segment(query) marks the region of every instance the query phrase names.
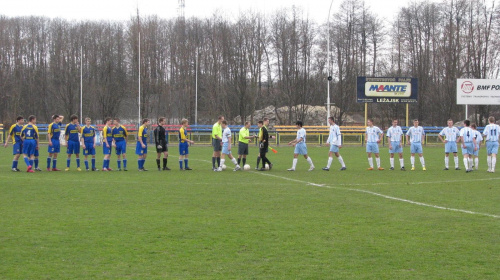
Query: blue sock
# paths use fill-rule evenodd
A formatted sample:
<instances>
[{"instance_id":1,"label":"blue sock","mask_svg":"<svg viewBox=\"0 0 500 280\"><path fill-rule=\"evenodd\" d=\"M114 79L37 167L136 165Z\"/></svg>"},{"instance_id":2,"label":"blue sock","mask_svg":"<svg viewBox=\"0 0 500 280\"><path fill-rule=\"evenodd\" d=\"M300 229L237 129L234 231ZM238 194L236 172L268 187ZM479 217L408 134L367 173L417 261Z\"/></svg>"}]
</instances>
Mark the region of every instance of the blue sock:
<instances>
[{"instance_id":1,"label":"blue sock","mask_svg":"<svg viewBox=\"0 0 500 280\"><path fill-rule=\"evenodd\" d=\"M35 165L34 164L34 160L29 160L31 166Z\"/></svg>"},{"instance_id":2,"label":"blue sock","mask_svg":"<svg viewBox=\"0 0 500 280\"><path fill-rule=\"evenodd\" d=\"M145 160L145 159L142 159L142 161L141 165L144 170Z\"/></svg>"},{"instance_id":3,"label":"blue sock","mask_svg":"<svg viewBox=\"0 0 500 280\"><path fill-rule=\"evenodd\" d=\"M94 157L92 160L92 168L95 169L95 165L96 161Z\"/></svg>"},{"instance_id":4,"label":"blue sock","mask_svg":"<svg viewBox=\"0 0 500 280\"><path fill-rule=\"evenodd\" d=\"M109 169L110 161L108 158L106 161L105 159L105 165L107 169Z\"/></svg>"},{"instance_id":5,"label":"blue sock","mask_svg":"<svg viewBox=\"0 0 500 280\"><path fill-rule=\"evenodd\" d=\"M179 160L180 169L183 169L183 161L181 160Z\"/></svg>"},{"instance_id":6,"label":"blue sock","mask_svg":"<svg viewBox=\"0 0 500 280\"><path fill-rule=\"evenodd\" d=\"M127 167L127 159L123 159L123 166L125 170Z\"/></svg>"},{"instance_id":7,"label":"blue sock","mask_svg":"<svg viewBox=\"0 0 500 280\"><path fill-rule=\"evenodd\" d=\"M89 170L89 165L88 160L85 160L84 162L87 170L88 168Z\"/></svg>"},{"instance_id":8,"label":"blue sock","mask_svg":"<svg viewBox=\"0 0 500 280\"><path fill-rule=\"evenodd\" d=\"M49 156L47 159L47 169L50 169L51 163L51 159Z\"/></svg>"},{"instance_id":9,"label":"blue sock","mask_svg":"<svg viewBox=\"0 0 500 280\"><path fill-rule=\"evenodd\" d=\"M13 162L14 168L18 168L18 160L16 160Z\"/></svg>"},{"instance_id":10,"label":"blue sock","mask_svg":"<svg viewBox=\"0 0 500 280\"><path fill-rule=\"evenodd\" d=\"M24 157L24 160L27 166L30 166L30 162L28 158L26 157Z\"/></svg>"},{"instance_id":11,"label":"blue sock","mask_svg":"<svg viewBox=\"0 0 500 280\"><path fill-rule=\"evenodd\" d=\"M142 159L138 159L138 168L141 169L142 169L141 165L142 161Z\"/></svg>"},{"instance_id":12,"label":"blue sock","mask_svg":"<svg viewBox=\"0 0 500 280\"><path fill-rule=\"evenodd\" d=\"M70 162L71 160L69 157L67 160L67 168L71 167L70 166Z\"/></svg>"},{"instance_id":13,"label":"blue sock","mask_svg":"<svg viewBox=\"0 0 500 280\"><path fill-rule=\"evenodd\" d=\"M186 168L188 168L188 159L184 159L185 167Z\"/></svg>"},{"instance_id":14,"label":"blue sock","mask_svg":"<svg viewBox=\"0 0 500 280\"><path fill-rule=\"evenodd\" d=\"M107 160L105 158L103 161L103 167L101 168L106 169L107 169L107 165L106 164Z\"/></svg>"},{"instance_id":15,"label":"blue sock","mask_svg":"<svg viewBox=\"0 0 500 280\"><path fill-rule=\"evenodd\" d=\"M117 165L119 170L121 167L121 161L119 160L117 160Z\"/></svg>"},{"instance_id":16,"label":"blue sock","mask_svg":"<svg viewBox=\"0 0 500 280\"><path fill-rule=\"evenodd\" d=\"M53 168L56 169L57 163L57 159L53 159L52 164L53 164Z\"/></svg>"},{"instance_id":17,"label":"blue sock","mask_svg":"<svg viewBox=\"0 0 500 280\"><path fill-rule=\"evenodd\" d=\"M76 160L77 166L78 169L80 166L80 158L77 158Z\"/></svg>"},{"instance_id":18,"label":"blue sock","mask_svg":"<svg viewBox=\"0 0 500 280\"><path fill-rule=\"evenodd\" d=\"M34 161L35 168L38 168L39 161L38 158L35 158Z\"/></svg>"},{"instance_id":19,"label":"blue sock","mask_svg":"<svg viewBox=\"0 0 500 280\"><path fill-rule=\"evenodd\" d=\"M12 165L12 169L17 168L17 162L19 161L13 160Z\"/></svg>"}]
</instances>

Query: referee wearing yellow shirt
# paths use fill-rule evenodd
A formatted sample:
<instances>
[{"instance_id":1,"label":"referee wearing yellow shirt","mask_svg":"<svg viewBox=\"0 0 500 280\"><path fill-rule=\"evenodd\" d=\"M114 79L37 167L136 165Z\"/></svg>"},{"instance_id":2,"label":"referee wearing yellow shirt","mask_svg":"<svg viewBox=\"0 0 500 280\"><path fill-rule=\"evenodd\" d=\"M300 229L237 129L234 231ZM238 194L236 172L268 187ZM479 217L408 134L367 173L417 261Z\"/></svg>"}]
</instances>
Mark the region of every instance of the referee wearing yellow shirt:
<instances>
[{"instance_id":1,"label":"referee wearing yellow shirt","mask_svg":"<svg viewBox=\"0 0 500 280\"><path fill-rule=\"evenodd\" d=\"M251 140L254 137L250 137L249 130L251 124L248 120L246 123L245 121L245 126L240 129L239 134L238 156L238 165L240 165L241 161L242 157L243 159L243 167L246 163L246 158L249 152L248 145Z\"/></svg>"},{"instance_id":2,"label":"referee wearing yellow shirt","mask_svg":"<svg viewBox=\"0 0 500 280\"><path fill-rule=\"evenodd\" d=\"M218 121L213 125L212 134L212 135L213 157L212 155L213 172L218 170L215 165L215 164L217 160L217 167L220 167L220 159L222 147L221 140L222 142L222 128L221 124L223 120L224 122L224 118L222 115L218 117Z\"/></svg>"}]
</instances>

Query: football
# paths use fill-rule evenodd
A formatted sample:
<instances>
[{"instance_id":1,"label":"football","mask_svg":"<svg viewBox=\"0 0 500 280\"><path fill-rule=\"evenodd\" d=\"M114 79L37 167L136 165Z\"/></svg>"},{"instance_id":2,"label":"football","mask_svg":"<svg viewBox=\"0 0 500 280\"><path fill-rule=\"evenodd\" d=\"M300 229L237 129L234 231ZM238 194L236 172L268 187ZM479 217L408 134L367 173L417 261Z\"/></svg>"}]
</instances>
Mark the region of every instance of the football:
<instances>
[{"instance_id":1,"label":"football","mask_svg":"<svg viewBox=\"0 0 500 280\"><path fill-rule=\"evenodd\" d=\"M269 170L269 164L265 164L265 170Z\"/></svg>"},{"instance_id":2,"label":"football","mask_svg":"<svg viewBox=\"0 0 500 280\"><path fill-rule=\"evenodd\" d=\"M251 168L249 164L245 164L243 168L245 171L249 171Z\"/></svg>"},{"instance_id":3,"label":"football","mask_svg":"<svg viewBox=\"0 0 500 280\"><path fill-rule=\"evenodd\" d=\"M223 171L226 170L227 166L225 164L221 166L221 168Z\"/></svg>"}]
</instances>

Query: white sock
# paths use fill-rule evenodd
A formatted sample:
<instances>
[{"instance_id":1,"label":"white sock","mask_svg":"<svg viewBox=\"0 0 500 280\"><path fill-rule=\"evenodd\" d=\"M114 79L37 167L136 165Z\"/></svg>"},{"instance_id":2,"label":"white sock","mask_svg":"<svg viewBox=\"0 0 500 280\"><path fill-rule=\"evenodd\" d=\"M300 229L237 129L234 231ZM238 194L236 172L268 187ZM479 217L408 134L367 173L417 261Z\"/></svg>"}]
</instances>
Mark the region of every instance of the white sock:
<instances>
[{"instance_id":1,"label":"white sock","mask_svg":"<svg viewBox=\"0 0 500 280\"><path fill-rule=\"evenodd\" d=\"M464 158L463 161L465 168L467 171L469 168L469 166L468 163L469 165L468 158Z\"/></svg>"},{"instance_id":2,"label":"white sock","mask_svg":"<svg viewBox=\"0 0 500 280\"><path fill-rule=\"evenodd\" d=\"M233 164L237 166L238 165L237 162L236 158L233 157L232 162Z\"/></svg>"},{"instance_id":3,"label":"white sock","mask_svg":"<svg viewBox=\"0 0 500 280\"><path fill-rule=\"evenodd\" d=\"M496 157L492 157L491 162L491 171L495 171L496 159Z\"/></svg>"},{"instance_id":4,"label":"white sock","mask_svg":"<svg viewBox=\"0 0 500 280\"><path fill-rule=\"evenodd\" d=\"M390 158L390 164L391 168L394 168L394 158Z\"/></svg>"},{"instance_id":5,"label":"white sock","mask_svg":"<svg viewBox=\"0 0 500 280\"><path fill-rule=\"evenodd\" d=\"M404 167L404 159L399 159L400 163L400 167Z\"/></svg>"},{"instance_id":6,"label":"white sock","mask_svg":"<svg viewBox=\"0 0 500 280\"><path fill-rule=\"evenodd\" d=\"M475 161L475 165L476 171L478 169L479 159L477 156L474 160Z\"/></svg>"},{"instance_id":7,"label":"white sock","mask_svg":"<svg viewBox=\"0 0 500 280\"><path fill-rule=\"evenodd\" d=\"M340 157L339 155L338 160L342 167L345 167L345 164L341 155Z\"/></svg>"},{"instance_id":8,"label":"white sock","mask_svg":"<svg viewBox=\"0 0 500 280\"><path fill-rule=\"evenodd\" d=\"M376 158L377 168L380 168L380 158Z\"/></svg>"},{"instance_id":9,"label":"white sock","mask_svg":"<svg viewBox=\"0 0 500 280\"><path fill-rule=\"evenodd\" d=\"M459 163L458 156L454 156L455 168L458 168L459 167Z\"/></svg>"},{"instance_id":10,"label":"white sock","mask_svg":"<svg viewBox=\"0 0 500 280\"><path fill-rule=\"evenodd\" d=\"M221 163L220 166L223 166L225 162L225 159L221 159Z\"/></svg>"},{"instance_id":11,"label":"white sock","mask_svg":"<svg viewBox=\"0 0 500 280\"><path fill-rule=\"evenodd\" d=\"M448 168L449 168L449 157L446 157L445 155L445 167Z\"/></svg>"},{"instance_id":12,"label":"white sock","mask_svg":"<svg viewBox=\"0 0 500 280\"><path fill-rule=\"evenodd\" d=\"M411 156L410 160L412 167L414 167L415 161L415 160L414 156Z\"/></svg>"},{"instance_id":13,"label":"white sock","mask_svg":"<svg viewBox=\"0 0 500 280\"><path fill-rule=\"evenodd\" d=\"M310 167L314 167L314 165L310 156L309 158L308 156L307 160L310 165Z\"/></svg>"},{"instance_id":14,"label":"white sock","mask_svg":"<svg viewBox=\"0 0 500 280\"><path fill-rule=\"evenodd\" d=\"M331 164L333 160L333 158L331 157L328 158L327 168L330 168Z\"/></svg>"},{"instance_id":15,"label":"white sock","mask_svg":"<svg viewBox=\"0 0 500 280\"><path fill-rule=\"evenodd\" d=\"M292 169L295 169L297 164L298 159L296 158L293 159Z\"/></svg>"},{"instance_id":16,"label":"white sock","mask_svg":"<svg viewBox=\"0 0 500 280\"><path fill-rule=\"evenodd\" d=\"M492 162L492 157L491 156L487 156L488 171L489 170L491 170Z\"/></svg>"},{"instance_id":17,"label":"white sock","mask_svg":"<svg viewBox=\"0 0 500 280\"><path fill-rule=\"evenodd\" d=\"M371 158L368 158L369 165L372 169L373 167L373 158L369 157Z\"/></svg>"},{"instance_id":18,"label":"white sock","mask_svg":"<svg viewBox=\"0 0 500 280\"><path fill-rule=\"evenodd\" d=\"M420 156L420 161L423 167L425 167L425 161L423 155L421 158Z\"/></svg>"},{"instance_id":19,"label":"white sock","mask_svg":"<svg viewBox=\"0 0 500 280\"><path fill-rule=\"evenodd\" d=\"M468 165L470 168L471 169L472 169L473 161L473 160L470 156L468 159Z\"/></svg>"}]
</instances>

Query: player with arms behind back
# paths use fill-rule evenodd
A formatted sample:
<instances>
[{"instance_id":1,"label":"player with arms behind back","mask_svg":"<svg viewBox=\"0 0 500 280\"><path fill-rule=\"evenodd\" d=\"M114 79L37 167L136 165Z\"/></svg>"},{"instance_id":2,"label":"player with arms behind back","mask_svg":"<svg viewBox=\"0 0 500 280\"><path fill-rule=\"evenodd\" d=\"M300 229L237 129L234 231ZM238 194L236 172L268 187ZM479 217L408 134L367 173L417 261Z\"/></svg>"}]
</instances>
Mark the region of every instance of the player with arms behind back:
<instances>
[{"instance_id":1,"label":"player with arms behind back","mask_svg":"<svg viewBox=\"0 0 500 280\"><path fill-rule=\"evenodd\" d=\"M419 122L416 118L413 122L414 122L414 126L408 129L406 136L407 142L411 143L410 151L411 149L411 157L412 171L416 170L415 169L415 153L418 153L423 170L426 171L425 162L423 155L422 143L424 142L425 136L425 132L422 126L418 126Z\"/></svg>"},{"instance_id":2,"label":"player with arms behind back","mask_svg":"<svg viewBox=\"0 0 500 280\"><path fill-rule=\"evenodd\" d=\"M330 144L329 158L328 159L327 166L322 169L329 172L330 168L330 167L333 160L333 155L334 153L338 160L341 165L341 171L346 170L346 167L342 157L339 153L339 149L342 148L342 137L339 126L335 124L334 118L329 116L328 121L330 125L330 129L329 136L327 140L327 144Z\"/></svg>"},{"instance_id":3,"label":"player with arms behind back","mask_svg":"<svg viewBox=\"0 0 500 280\"><path fill-rule=\"evenodd\" d=\"M477 148L476 144L476 140L474 136L474 132L470 127L470 123L469 119L464 121L464 126L460 131L460 137L462 144L462 152L464 159L463 158L464 165L466 169L466 173L471 172L472 170L472 156Z\"/></svg>"},{"instance_id":4,"label":"player with arms behind back","mask_svg":"<svg viewBox=\"0 0 500 280\"><path fill-rule=\"evenodd\" d=\"M147 128L150 123L150 119L142 119L142 124L139 128L137 137L136 152L137 156L138 154L138 170L141 171L148 171L144 166L147 155L147 136L148 138Z\"/></svg>"},{"instance_id":5,"label":"player with arms behind back","mask_svg":"<svg viewBox=\"0 0 500 280\"><path fill-rule=\"evenodd\" d=\"M83 153L85 158L84 161L86 167L86 171L89 171L88 155L92 155L91 163L92 161L92 171L98 171L95 166L96 166L95 154L96 154L95 150L96 132L96 128L93 126L91 126L91 119L87 117L85 120L85 126L81 128L81 146L83 149Z\"/></svg>"},{"instance_id":6,"label":"player with arms behind back","mask_svg":"<svg viewBox=\"0 0 500 280\"><path fill-rule=\"evenodd\" d=\"M21 132L23 128L24 124L24 119L21 115L16 118L16 123L14 124L10 127L8 136L4 145L5 149L8 145L9 137L12 139L13 147L13 156L12 167L11 167L13 172L19 172L18 165L18 161L22 152L22 143Z\"/></svg>"},{"instance_id":7,"label":"player with arms behind back","mask_svg":"<svg viewBox=\"0 0 500 280\"><path fill-rule=\"evenodd\" d=\"M36 117L32 115L28 118L29 123L23 127L21 133L21 137L23 140L22 152L24 157L24 160L27 166L27 172L32 173L34 172L33 167L34 162L35 150L38 149L39 141L39 136L38 129L36 125Z\"/></svg>"},{"instance_id":8,"label":"player with arms behind back","mask_svg":"<svg viewBox=\"0 0 500 280\"><path fill-rule=\"evenodd\" d=\"M367 122L368 126L366 129L365 137L366 149L369 165L370 167L366 170L373 170L373 164L372 153L375 154L377 166L378 170L384 170L380 164L379 149L378 145L383 137L383 133L381 129L373 125L373 120L368 118Z\"/></svg>"},{"instance_id":9,"label":"player with arms behind back","mask_svg":"<svg viewBox=\"0 0 500 280\"><path fill-rule=\"evenodd\" d=\"M486 138L487 159L488 167L488 172L493 173L495 172L496 159L496 155L498 154L499 139L500 127L499 125L495 124L495 119L492 115L488 118L489 124L484 128L483 134Z\"/></svg>"},{"instance_id":10,"label":"player with arms behind back","mask_svg":"<svg viewBox=\"0 0 500 280\"><path fill-rule=\"evenodd\" d=\"M188 166L189 148L189 144L194 144L194 141L191 141L187 136L187 132L188 120L186 119L182 119L181 124L182 125L179 131L179 162L180 170L193 170ZM185 165L183 169L183 167L183 160Z\"/></svg>"},{"instance_id":11,"label":"player with arms behind back","mask_svg":"<svg viewBox=\"0 0 500 280\"><path fill-rule=\"evenodd\" d=\"M454 157L455 166L455 170L460 170L459 165L457 153L457 144L459 141L459 132L458 128L453 126L453 120L449 119L447 122L447 127L443 128L441 132L438 135L439 139L445 144L445 166L444 170L449 170L449 153L453 153ZM445 139L441 138L445 135Z\"/></svg>"},{"instance_id":12,"label":"player with arms behind back","mask_svg":"<svg viewBox=\"0 0 500 280\"><path fill-rule=\"evenodd\" d=\"M391 167L390 170L394 170L394 154L397 153L399 154L400 169L401 171L405 171L403 154L402 142L403 132L400 126L398 126L398 120L394 119L392 123L392 126L388 129L387 134L388 139L389 143L390 163Z\"/></svg>"}]
</instances>

